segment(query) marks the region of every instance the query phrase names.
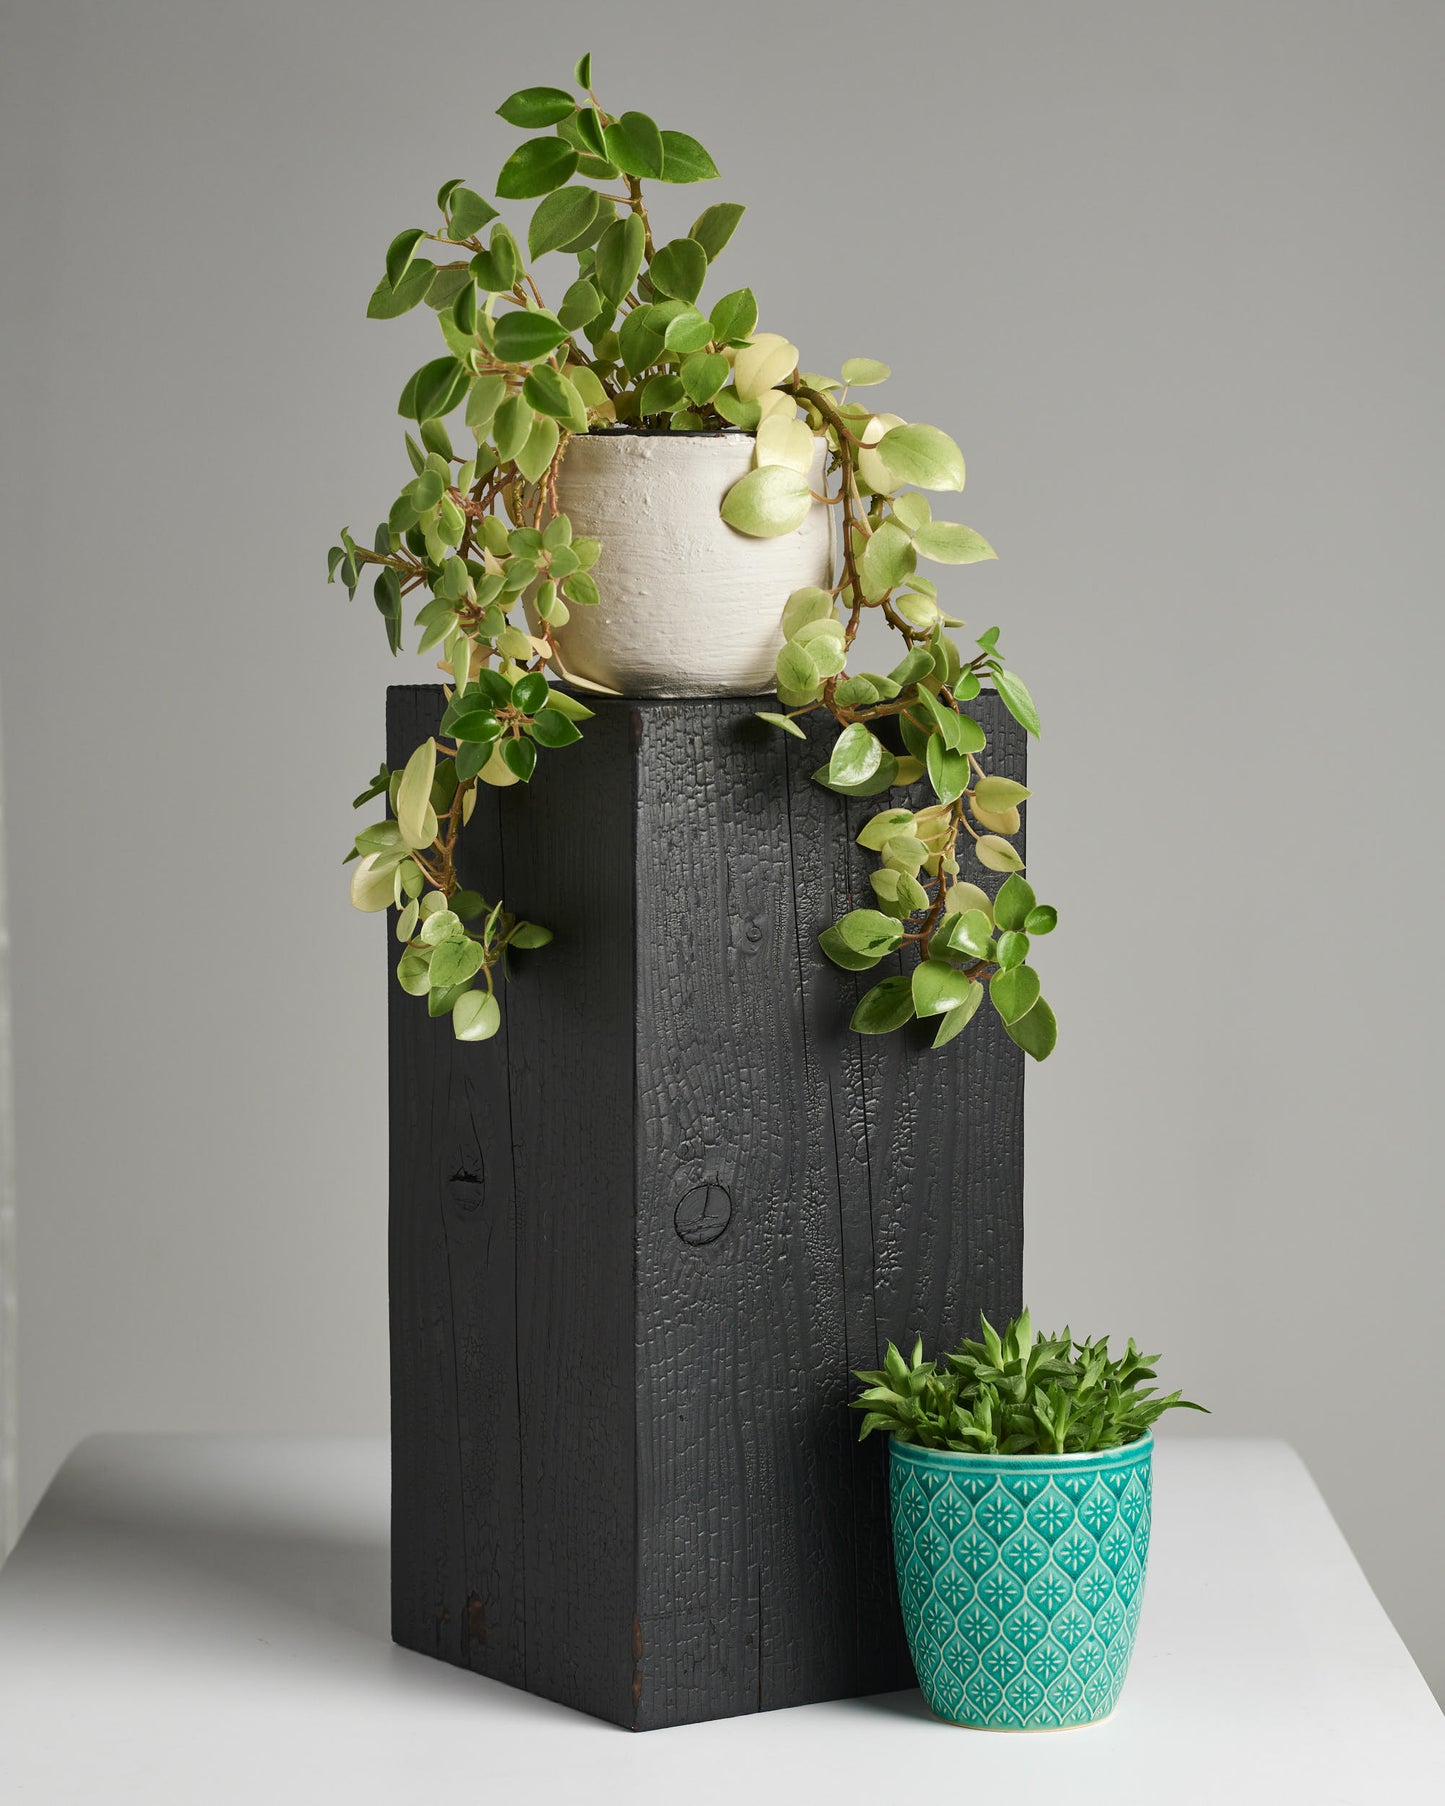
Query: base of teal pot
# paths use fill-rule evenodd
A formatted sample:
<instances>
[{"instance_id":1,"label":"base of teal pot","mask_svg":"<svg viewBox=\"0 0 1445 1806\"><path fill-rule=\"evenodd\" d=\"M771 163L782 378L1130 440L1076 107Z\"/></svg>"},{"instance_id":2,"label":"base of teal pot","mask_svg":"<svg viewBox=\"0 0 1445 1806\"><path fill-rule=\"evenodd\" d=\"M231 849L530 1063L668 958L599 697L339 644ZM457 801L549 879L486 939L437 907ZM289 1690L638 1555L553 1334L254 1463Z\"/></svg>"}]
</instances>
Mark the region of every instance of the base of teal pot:
<instances>
[{"instance_id":1,"label":"base of teal pot","mask_svg":"<svg viewBox=\"0 0 1445 1806\"><path fill-rule=\"evenodd\" d=\"M908 1642L925 1700L936 1717L961 1728L1014 1731L1084 1728L1110 1716L1126 1676L1142 1602L1150 1523L1152 1438L1146 1437L1122 1449L1060 1457L967 1455L890 1443L890 1495L898 1587Z\"/></svg>"},{"instance_id":2,"label":"base of teal pot","mask_svg":"<svg viewBox=\"0 0 1445 1806\"><path fill-rule=\"evenodd\" d=\"M1093 1719L1073 1721L1068 1723L1012 1724L981 1723L946 1716L930 1707L930 1714L940 1723L953 1728L999 1735L1045 1735L1088 1730L1109 1721L1115 1715L1112 1709Z\"/></svg>"}]
</instances>

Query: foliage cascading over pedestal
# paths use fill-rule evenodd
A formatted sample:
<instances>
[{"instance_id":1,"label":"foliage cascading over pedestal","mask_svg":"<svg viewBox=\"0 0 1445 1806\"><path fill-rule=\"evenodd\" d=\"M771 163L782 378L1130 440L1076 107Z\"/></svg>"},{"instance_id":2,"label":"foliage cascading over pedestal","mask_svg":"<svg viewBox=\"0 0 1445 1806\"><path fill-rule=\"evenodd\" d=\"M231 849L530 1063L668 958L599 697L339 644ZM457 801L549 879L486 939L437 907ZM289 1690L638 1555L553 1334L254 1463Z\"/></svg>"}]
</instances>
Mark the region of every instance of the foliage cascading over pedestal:
<instances>
[{"instance_id":1,"label":"foliage cascading over pedestal","mask_svg":"<svg viewBox=\"0 0 1445 1806\"><path fill-rule=\"evenodd\" d=\"M459 180L442 185L436 229L411 228L394 237L367 315L390 319L424 303L435 312L447 349L408 378L399 402L412 474L366 548L344 530L328 561L354 597L367 566L393 653L412 603L420 653L437 649L452 683L440 729L394 771L383 766L355 805L384 797L388 814L356 835L351 900L364 911L398 907L399 982L466 1041L490 1038L501 1024L495 984L511 950L544 946L551 932L458 885L455 850L480 784L527 783L539 758L579 741L591 710L547 673L567 674L556 636L574 609L596 606L598 542L575 533L557 503L556 474L573 435L596 430L742 430L755 435L754 467L728 491L721 515L738 532L763 539L794 531L817 504L838 510L836 582L787 597L776 673L780 710L762 718L802 738L798 718L824 710L840 729L817 781L843 796L882 797L926 780L934 799L920 808L885 801L857 838L879 861L870 878L875 906L850 910L819 937L823 953L846 971L868 970L904 947L917 955L908 973L883 978L860 999L851 1024L861 1033L886 1033L919 1016L936 1022L935 1047L963 1029L988 993L1011 1038L1038 1060L1053 1050L1057 1026L1029 957L1032 940L1054 929L1057 912L1036 900L1014 842L1027 789L985 769L986 736L965 708L988 680L1027 732L1040 731L1032 696L999 655L997 627L962 648L920 560L955 566L995 556L978 532L934 515L926 494L962 490L965 461L951 437L854 398L890 375L876 360L848 359L837 379L799 371L797 348L781 335L760 331L753 292L739 287L702 309L698 297L745 209L727 202L707 206L684 235L657 243L642 183L694 184L719 173L700 143L637 112L607 113L593 91L589 56L576 69L577 92L542 86L514 93L498 112L531 133L500 170L497 198L536 201L523 249L491 203ZM901 641L901 658L888 673L848 670L855 636L867 610L878 610ZM549 309L528 265L549 254L576 259L576 276ZM1003 882L995 895L963 876L960 849ZM824 493L811 489L817 439L826 443ZM891 750L876 729L895 720L903 751ZM457 452L448 421L460 411L467 443Z\"/></svg>"}]
</instances>

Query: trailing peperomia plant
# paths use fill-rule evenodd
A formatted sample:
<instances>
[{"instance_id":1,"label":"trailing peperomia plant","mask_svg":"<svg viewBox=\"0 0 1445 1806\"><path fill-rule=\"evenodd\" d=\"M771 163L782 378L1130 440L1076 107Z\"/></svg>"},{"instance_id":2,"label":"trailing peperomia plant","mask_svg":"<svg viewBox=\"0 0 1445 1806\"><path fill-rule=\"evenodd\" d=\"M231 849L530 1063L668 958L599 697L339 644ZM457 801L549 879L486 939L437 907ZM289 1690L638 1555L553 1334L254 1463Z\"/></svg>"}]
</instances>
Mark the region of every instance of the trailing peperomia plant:
<instances>
[{"instance_id":1,"label":"trailing peperomia plant","mask_svg":"<svg viewBox=\"0 0 1445 1806\"><path fill-rule=\"evenodd\" d=\"M1106 1339L1076 1341L1066 1327L1060 1336L1034 1335L1027 1310L1000 1334L981 1318L982 1341L965 1340L940 1363L924 1361L921 1339L908 1359L890 1342L883 1369L856 1374L864 1388L852 1407L864 1413L859 1439L878 1429L925 1448L992 1454L1062 1454L1115 1448L1137 1440L1169 1409L1205 1410L1175 1392L1160 1398L1146 1382L1154 1379L1157 1356L1143 1356L1130 1338L1125 1355L1111 1360Z\"/></svg>"},{"instance_id":2,"label":"trailing peperomia plant","mask_svg":"<svg viewBox=\"0 0 1445 1806\"><path fill-rule=\"evenodd\" d=\"M857 399L890 375L883 363L851 358L836 378L799 371L798 349L780 334L760 331L753 291L741 286L702 306L702 289L745 210L731 201L706 206L683 235L658 240L643 182L690 186L718 174L699 142L636 111L608 112L593 89L589 56L575 68L576 92L543 86L516 92L497 111L529 135L503 164L494 189L501 201L535 201L522 246L491 202L459 180L441 186L436 225L394 237L367 314L389 319L424 303L435 312L446 349L408 378L399 400L411 473L368 547L344 530L328 561L353 597L367 568L393 653L413 608L420 653L436 649L452 684L439 731L394 771L383 767L356 804L385 797L389 813L356 835L351 899L363 911L399 907L400 981L467 1041L490 1037L501 1023L494 983L510 949L544 945L550 932L459 886L455 850L481 784L528 783L538 759L578 742L591 710L547 673L567 674L557 635L574 609L596 606L598 541L575 532L557 504L557 473L573 436L597 430L745 431L756 436L753 466L726 494L721 516L740 533L765 539L795 531L816 504L837 510L834 582L786 598L772 725L805 738L799 719L821 712L840 730L816 781L845 796L886 798L927 782L926 804L885 800L857 838L877 858L871 907L850 910L819 937L826 956L848 971L868 970L902 949L916 956L909 971L878 982L859 1001L851 1025L871 1035L929 1018L939 1047L965 1027L987 992L1009 1035L1036 1060L1053 1050L1057 1029L1028 954L1058 919L1020 874L1020 784L985 767L986 734L966 708L988 681L1029 734L1040 728L1029 690L1003 663L995 626L961 649L920 560L958 566L995 556L978 532L934 515L925 491L951 493L964 487L964 460L952 437ZM901 657L888 673L848 668L866 612L876 610L899 637ZM554 255L567 271L549 308L530 265ZM983 872L1005 877L996 895L962 876L961 846ZM826 451L822 491L811 476L820 439ZM460 411L466 437L458 451L449 420Z\"/></svg>"}]
</instances>

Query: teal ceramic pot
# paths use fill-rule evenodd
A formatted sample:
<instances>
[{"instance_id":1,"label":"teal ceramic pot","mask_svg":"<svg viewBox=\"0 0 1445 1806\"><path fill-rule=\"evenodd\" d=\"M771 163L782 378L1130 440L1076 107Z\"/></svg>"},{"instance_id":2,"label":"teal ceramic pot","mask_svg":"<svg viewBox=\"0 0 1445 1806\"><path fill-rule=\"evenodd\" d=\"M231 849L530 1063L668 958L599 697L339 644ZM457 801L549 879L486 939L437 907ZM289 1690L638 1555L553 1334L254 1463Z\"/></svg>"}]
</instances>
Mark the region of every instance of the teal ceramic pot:
<instances>
[{"instance_id":1,"label":"teal ceramic pot","mask_svg":"<svg viewBox=\"0 0 1445 1806\"><path fill-rule=\"evenodd\" d=\"M1152 1436L1115 1450L1058 1456L1000 1456L950 1453L890 1440L890 1495L897 1580L910 1652L926 1701L939 1718L991 1731L1049 1729L1093 1723L1112 1712L1130 1662L1143 1596L1151 1515Z\"/></svg>"}]
</instances>

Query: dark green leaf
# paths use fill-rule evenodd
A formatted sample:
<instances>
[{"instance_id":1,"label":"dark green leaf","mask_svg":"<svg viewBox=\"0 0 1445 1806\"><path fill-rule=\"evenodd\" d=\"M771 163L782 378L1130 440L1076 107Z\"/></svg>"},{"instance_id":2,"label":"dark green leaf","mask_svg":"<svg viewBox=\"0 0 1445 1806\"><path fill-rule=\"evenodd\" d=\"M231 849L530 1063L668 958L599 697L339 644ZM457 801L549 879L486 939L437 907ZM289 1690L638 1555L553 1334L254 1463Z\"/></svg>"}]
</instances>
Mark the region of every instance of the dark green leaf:
<instances>
[{"instance_id":1,"label":"dark green leaf","mask_svg":"<svg viewBox=\"0 0 1445 1806\"><path fill-rule=\"evenodd\" d=\"M445 357L431 361L415 374L404 389L398 410L404 417L420 421L444 416L458 404L467 391L470 375L455 358Z\"/></svg>"},{"instance_id":2,"label":"dark green leaf","mask_svg":"<svg viewBox=\"0 0 1445 1806\"><path fill-rule=\"evenodd\" d=\"M926 767L931 786L940 801L950 803L956 800L968 786L971 770L967 757L961 753L948 751L938 733L929 736L926 748Z\"/></svg>"},{"instance_id":3,"label":"dark green leaf","mask_svg":"<svg viewBox=\"0 0 1445 1806\"><path fill-rule=\"evenodd\" d=\"M394 292L403 279L418 246L427 236L421 229L408 229L398 234L391 243L386 254L385 265L386 280Z\"/></svg>"},{"instance_id":4,"label":"dark green leaf","mask_svg":"<svg viewBox=\"0 0 1445 1806\"><path fill-rule=\"evenodd\" d=\"M685 354L699 352L712 338L711 322L694 307L687 307L667 322L664 337L664 348L671 352Z\"/></svg>"},{"instance_id":5,"label":"dark green leaf","mask_svg":"<svg viewBox=\"0 0 1445 1806\"><path fill-rule=\"evenodd\" d=\"M636 214L629 212L613 222L599 240L595 256L594 275L604 295L615 306L620 304L636 280L641 268L645 250L645 229L641 220Z\"/></svg>"},{"instance_id":6,"label":"dark green leaf","mask_svg":"<svg viewBox=\"0 0 1445 1806\"><path fill-rule=\"evenodd\" d=\"M585 431L587 422L585 404L574 385L549 365L537 363L524 381L523 394L531 405L541 412L564 422L574 431Z\"/></svg>"},{"instance_id":7,"label":"dark green leaf","mask_svg":"<svg viewBox=\"0 0 1445 1806\"><path fill-rule=\"evenodd\" d=\"M490 709L480 706L469 706L466 710L453 719L446 730L455 740L475 743L488 747L499 738L501 730L495 715ZM468 693L468 703L472 701L472 692Z\"/></svg>"},{"instance_id":8,"label":"dark green leaf","mask_svg":"<svg viewBox=\"0 0 1445 1806\"><path fill-rule=\"evenodd\" d=\"M524 737L506 740L502 748L502 758L509 769L523 782L529 781L535 767L537 754L535 744L529 739Z\"/></svg>"},{"instance_id":9,"label":"dark green leaf","mask_svg":"<svg viewBox=\"0 0 1445 1806\"><path fill-rule=\"evenodd\" d=\"M659 248L649 264L649 275L655 288L664 294L689 302L695 301L706 277L707 259L702 246L693 238L677 238Z\"/></svg>"},{"instance_id":10,"label":"dark green leaf","mask_svg":"<svg viewBox=\"0 0 1445 1806\"><path fill-rule=\"evenodd\" d=\"M557 319L570 333L594 320L602 308L603 304L600 294L590 281L584 278L575 282L567 289L557 310Z\"/></svg>"},{"instance_id":11,"label":"dark green leaf","mask_svg":"<svg viewBox=\"0 0 1445 1806\"><path fill-rule=\"evenodd\" d=\"M992 669L998 692L1008 710L1026 731L1036 737L1040 734L1040 723L1035 705L1028 689L1016 675L1002 666L994 665Z\"/></svg>"},{"instance_id":12,"label":"dark green leaf","mask_svg":"<svg viewBox=\"0 0 1445 1806\"><path fill-rule=\"evenodd\" d=\"M722 297L712 308L710 316L716 338L724 342L747 337L756 329L758 315L756 300L751 289L743 288Z\"/></svg>"},{"instance_id":13,"label":"dark green leaf","mask_svg":"<svg viewBox=\"0 0 1445 1806\"><path fill-rule=\"evenodd\" d=\"M527 140L507 159L497 179L496 194L505 199L523 199L541 196L567 183L576 170L579 152L557 137L540 137Z\"/></svg>"},{"instance_id":14,"label":"dark green leaf","mask_svg":"<svg viewBox=\"0 0 1445 1806\"><path fill-rule=\"evenodd\" d=\"M384 319L397 317L415 307L426 295L435 274L435 266L427 259L414 259L407 268L399 284L395 286L384 276L370 298L366 312L367 318Z\"/></svg>"},{"instance_id":15,"label":"dark green leaf","mask_svg":"<svg viewBox=\"0 0 1445 1806\"><path fill-rule=\"evenodd\" d=\"M548 354L566 339L567 333L555 316L543 310L530 311L516 310L505 314L496 321L494 336L495 353L499 361L506 363L531 362Z\"/></svg>"},{"instance_id":16,"label":"dark green leaf","mask_svg":"<svg viewBox=\"0 0 1445 1806\"><path fill-rule=\"evenodd\" d=\"M851 1029L862 1034L877 1034L890 1032L912 1019L915 1014L910 979L906 976L899 975L886 978L870 989L859 1002L850 1022Z\"/></svg>"},{"instance_id":17,"label":"dark green leaf","mask_svg":"<svg viewBox=\"0 0 1445 1806\"><path fill-rule=\"evenodd\" d=\"M459 781L465 782L474 779L491 756L492 744L476 741L462 743L458 748L455 762Z\"/></svg>"},{"instance_id":18,"label":"dark green leaf","mask_svg":"<svg viewBox=\"0 0 1445 1806\"><path fill-rule=\"evenodd\" d=\"M1037 974L1031 967L1021 964L1009 970L996 973L990 982L990 995L997 1012L1006 1025L1017 1021L1033 1009L1040 995L1040 984Z\"/></svg>"},{"instance_id":19,"label":"dark green leaf","mask_svg":"<svg viewBox=\"0 0 1445 1806\"><path fill-rule=\"evenodd\" d=\"M452 311L453 321L459 333L469 338L476 334L478 311L477 289L475 282L467 275L456 296Z\"/></svg>"},{"instance_id":20,"label":"dark green leaf","mask_svg":"<svg viewBox=\"0 0 1445 1806\"><path fill-rule=\"evenodd\" d=\"M498 115L510 124L528 130L551 126L570 116L577 105L570 94L558 88L539 86L517 91L507 98L497 110Z\"/></svg>"},{"instance_id":21,"label":"dark green leaf","mask_svg":"<svg viewBox=\"0 0 1445 1806\"><path fill-rule=\"evenodd\" d=\"M532 720L532 734L540 745L550 748L561 747L581 739L580 731L562 712L546 706Z\"/></svg>"},{"instance_id":22,"label":"dark green leaf","mask_svg":"<svg viewBox=\"0 0 1445 1806\"><path fill-rule=\"evenodd\" d=\"M395 654L401 650L401 579L388 564L378 577L372 589L379 613L387 625L387 643Z\"/></svg>"},{"instance_id":23,"label":"dark green leaf","mask_svg":"<svg viewBox=\"0 0 1445 1806\"><path fill-rule=\"evenodd\" d=\"M642 391L639 403L639 412L644 416L671 411L679 406L684 399L684 386L679 376L672 372L665 372L651 378Z\"/></svg>"},{"instance_id":24,"label":"dark green leaf","mask_svg":"<svg viewBox=\"0 0 1445 1806\"><path fill-rule=\"evenodd\" d=\"M1041 996L1033 1007L1017 1021L1006 1024L1006 1032L1024 1051L1037 1061L1042 1061L1053 1051L1057 1040L1057 1025L1053 1011Z\"/></svg>"},{"instance_id":25,"label":"dark green leaf","mask_svg":"<svg viewBox=\"0 0 1445 1806\"><path fill-rule=\"evenodd\" d=\"M643 113L628 111L605 129L606 156L623 172L636 178L662 178L664 155L662 135L653 120Z\"/></svg>"},{"instance_id":26,"label":"dark green leaf","mask_svg":"<svg viewBox=\"0 0 1445 1806\"><path fill-rule=\"evenodd\" d=\"M606 149L602 116L596 107L584 106L578 112L575 123L576 136L579 146L591 154L595 160L606 160Z\"/></svg>"},{"instance_id":27,"label":"dark green leaf","mask_svg":"<svg viewBox=\"0 0 1445 1806\"><path fill-rule=\"evenodd\" d=\"M513 706L525 714L530 715L545 707L549 696L549 686L545 675L539 671L525 673L512 685L511 698Z\"/></svg>"},{"instance_id":28,"label":"dark green leaf","mask_svg":"<svg viewBox=\"0 0 1445 1806\"><path fill-rule=\"evenodd\" d=\"M548 194L534 212L528 230L528 251L535 258L564 246L585 233L594 220L603 202L595 189L584 186L569 186Z\"/></svg>"},{"instance_id":29,"label":"dark green leaf","mask_svg":"<svg viewBox=\"0 0 1445 1806\"><path fill-rule=\"evenodd\" d=\"M994 901L994 920L999 929L1017 931L1025 928L1027 918L1036 905L1036 896L1028 882L1017 874L1012 874L1005 880Z\"/></svg>"},{"instance_id":30,"label":"dark green leaf","mask_svg":"<svg viewBox=\"0 0 1445 1806\"><path fill-rule=\"evenodd\" d=\"M449 221L448 236L454 240L463 240L474 237L484 226L498 217L497 211L487 200L470 188L459 185L449 195Z\"/></svg>"},{"instance_id":31,"label":"dark green leaf","mask_svg":"<svg viewBox=\"0 0 1445 1806\"><path fill-rule=\"evenodd\" d=\"M744 205L733 203L718 203L706 208L691 227L688 235L702 245L709 262L715 260L730 240L745 210Z\"/></svg>"},{"instance_id":32,"label":"dark green leaf","mask_svg":"<svg viewBox=\"0 0 1445 1806\"><path fill-rule=\"evenodd\" d=\"M727 378L729 370L726 358L720 353L709 353L698 351L684 359L679 372L684 390L695 404L701 405L712 399Z\"/></svg>"},{"instance_id":33,"label":"dark green leaf","mask_svg":"<svg viewBox=\"0 0 1445 1806\"><path fill-rule=\"evenodd\" d=\"M502 673L492 668L483 668L472 681L470 688L473 692L479 691L493 707L501 708L509 705L512 698L512 685Z\"/></svg>"},{"instance_id":34,"label":"dark green leaf","mask_svg":"<svg viewBox=\"0 0 1445 1806\"><path fill-rule=\"evenodd\" d=\"M685 133L665 130L660 133L662 148L662 167L658 174L663 181L675 184L687 184L716 178L719 173L711 157L699 142Z\"/></svg>"}]
</instances>

